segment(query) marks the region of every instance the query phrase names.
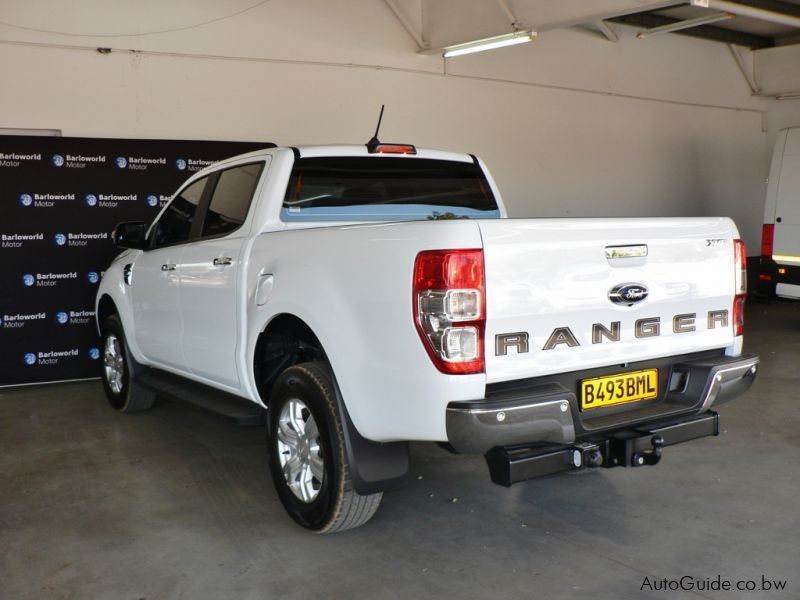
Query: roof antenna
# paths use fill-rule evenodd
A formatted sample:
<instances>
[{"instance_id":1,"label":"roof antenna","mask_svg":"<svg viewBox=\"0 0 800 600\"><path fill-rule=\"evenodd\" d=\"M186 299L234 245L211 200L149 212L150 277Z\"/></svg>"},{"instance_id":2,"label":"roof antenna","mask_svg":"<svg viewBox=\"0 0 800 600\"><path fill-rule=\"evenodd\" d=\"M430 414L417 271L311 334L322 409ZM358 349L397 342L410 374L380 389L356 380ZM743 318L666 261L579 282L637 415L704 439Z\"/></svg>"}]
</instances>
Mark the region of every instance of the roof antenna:
<instances>
[{"instance_id":1,"label":"roof antenna","mask_svg":"<svg viewBox=\"0 0 800 600\"><path fill-rule=\"evenodd\" d=\"M417 152L415 146L411 144L385 143L381 143L378 138L380 128L385 107L385 105L382 105L375 133L371 139L367 142L366 147L369 154L396 154L415 155Z\"/></svg>"},{"instance_id":2,"label":"roof antenna","mask_svg":"<svg viewBox=\"0 0 800 600\"><path fill-rule=\"evenodd\" d=\"M371 139L367 143L368 148L374 147L380 144L378 137L379 130L381 125L382 118L384 111L385 105L382 105L381 108L378 122L376 128L375 133Z\"/></svg>"}]
</instances>

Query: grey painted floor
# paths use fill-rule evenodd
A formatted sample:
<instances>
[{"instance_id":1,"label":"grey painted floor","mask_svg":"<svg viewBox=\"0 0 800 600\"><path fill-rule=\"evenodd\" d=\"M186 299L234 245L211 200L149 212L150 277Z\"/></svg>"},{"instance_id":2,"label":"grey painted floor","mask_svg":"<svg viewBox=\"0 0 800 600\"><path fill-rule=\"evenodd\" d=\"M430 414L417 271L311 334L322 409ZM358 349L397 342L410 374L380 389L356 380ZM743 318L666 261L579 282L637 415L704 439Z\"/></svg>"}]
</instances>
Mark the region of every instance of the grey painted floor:
<instances>
[{"instance_id":1,"label":"grey painted floor","mask_svg":"<svg viewBox=\"0 0 800 600\"><path fill-rule=\"evenodd\" d=\"M185 406L165 402L147 413L130 416L117 414L107 406L99 382L79 383L0 391L0 598L204 599L253 598L596 598L800 598L800 328L800 304L750 305L746 346L763 357L759 379L747 395L721 408L723 435L668 448L661 465L639 469L596 470L582 475L558 475L505 488L490 483L482 458L453 456L428 443L412 446L413 482L406 489L385 496L382 508L367 527L333 536L315 536L294 525L284 513L267 477L263 430L236 427ZM733 580L788 579L786 592L640 592L644 579L719 576Z\"/></svg>"}]
</instances>

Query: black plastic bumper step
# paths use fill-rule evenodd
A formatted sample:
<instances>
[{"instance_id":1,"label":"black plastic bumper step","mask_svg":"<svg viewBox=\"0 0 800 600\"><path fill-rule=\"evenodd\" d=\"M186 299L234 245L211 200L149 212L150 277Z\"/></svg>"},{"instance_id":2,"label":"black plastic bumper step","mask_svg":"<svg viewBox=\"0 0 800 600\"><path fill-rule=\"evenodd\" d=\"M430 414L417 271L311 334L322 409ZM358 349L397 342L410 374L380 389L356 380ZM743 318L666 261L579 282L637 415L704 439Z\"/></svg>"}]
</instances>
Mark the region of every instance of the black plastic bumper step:
<instances>
[{"instance_id":1,"label":"black plastic bumper step","mask_svg":"<svg viewBox=\"0 0 800 600\"><path fill-rule=\"evenodd\" d=\"M141 386L154 392L158 395L190 404L202 409L222 416L241 426L258 426L266 424L266 410L251 401L163 371L150 369L135 380L134 385Z\"/></svg>"}]
</instances>

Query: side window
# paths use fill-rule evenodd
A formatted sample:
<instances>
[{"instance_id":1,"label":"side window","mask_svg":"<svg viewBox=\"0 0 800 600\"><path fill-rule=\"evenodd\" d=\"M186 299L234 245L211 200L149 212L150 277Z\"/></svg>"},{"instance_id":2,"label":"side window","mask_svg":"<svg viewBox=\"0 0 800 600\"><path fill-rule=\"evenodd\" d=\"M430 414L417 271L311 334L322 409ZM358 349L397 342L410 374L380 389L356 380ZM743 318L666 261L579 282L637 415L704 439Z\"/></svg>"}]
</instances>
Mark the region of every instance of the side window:
<instances>
[{"instance_id":1,"label":"side window","mask_svg":"<svg viewBox=\"0 0 800 600\"><path fill-rule=\"evenodd\" d=\"M259 162L240 166L228 169L221 172L204 221L201 237L213 237L227 234L239 228L245 221L264 163Z\"/></svg>"},{"instance_id":2,"label":"side window","mask_svg":"<svg viewBox=\"0 0 800 600\"><path fill-rule=\"evenodd\" d=\"M189 239L192 226L198 206L208 179L207 177L195 182L180 192L169 205L156 224L153 231L153 244L154 248L185 242Z\"/></svg>"}]
</instances>

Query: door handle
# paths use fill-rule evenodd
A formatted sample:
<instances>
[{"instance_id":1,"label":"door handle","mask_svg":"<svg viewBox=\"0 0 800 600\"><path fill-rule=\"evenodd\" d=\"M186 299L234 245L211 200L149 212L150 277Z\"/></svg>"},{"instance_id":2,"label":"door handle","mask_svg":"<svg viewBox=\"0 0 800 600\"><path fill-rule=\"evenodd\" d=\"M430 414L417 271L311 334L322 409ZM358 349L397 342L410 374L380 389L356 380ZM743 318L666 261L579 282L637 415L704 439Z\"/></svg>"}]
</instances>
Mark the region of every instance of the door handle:
<instances>
[{"instance_id":1,"label":"door handle","mask_svg":"<svg viewBox=\"0 0 800 600\"><path fill-rule=\"evenodd\" d=\"M165 272L169 271L173 271L175 270L177 265L172 263L168 263L166 264L162 264L161 266L161 270Z\"/></svg>"},{"instance_id":2,"label":"door handle","mask_svg":"<svg viewBox=\"0 0 800 600\"><path fill-rule=\"evenodd\" d=\"M216 266L226 266L232 264L232 258L228 257L220 257L218 258L214 258L213 261L213 265Z\"/></svg>"}]
</instances>

